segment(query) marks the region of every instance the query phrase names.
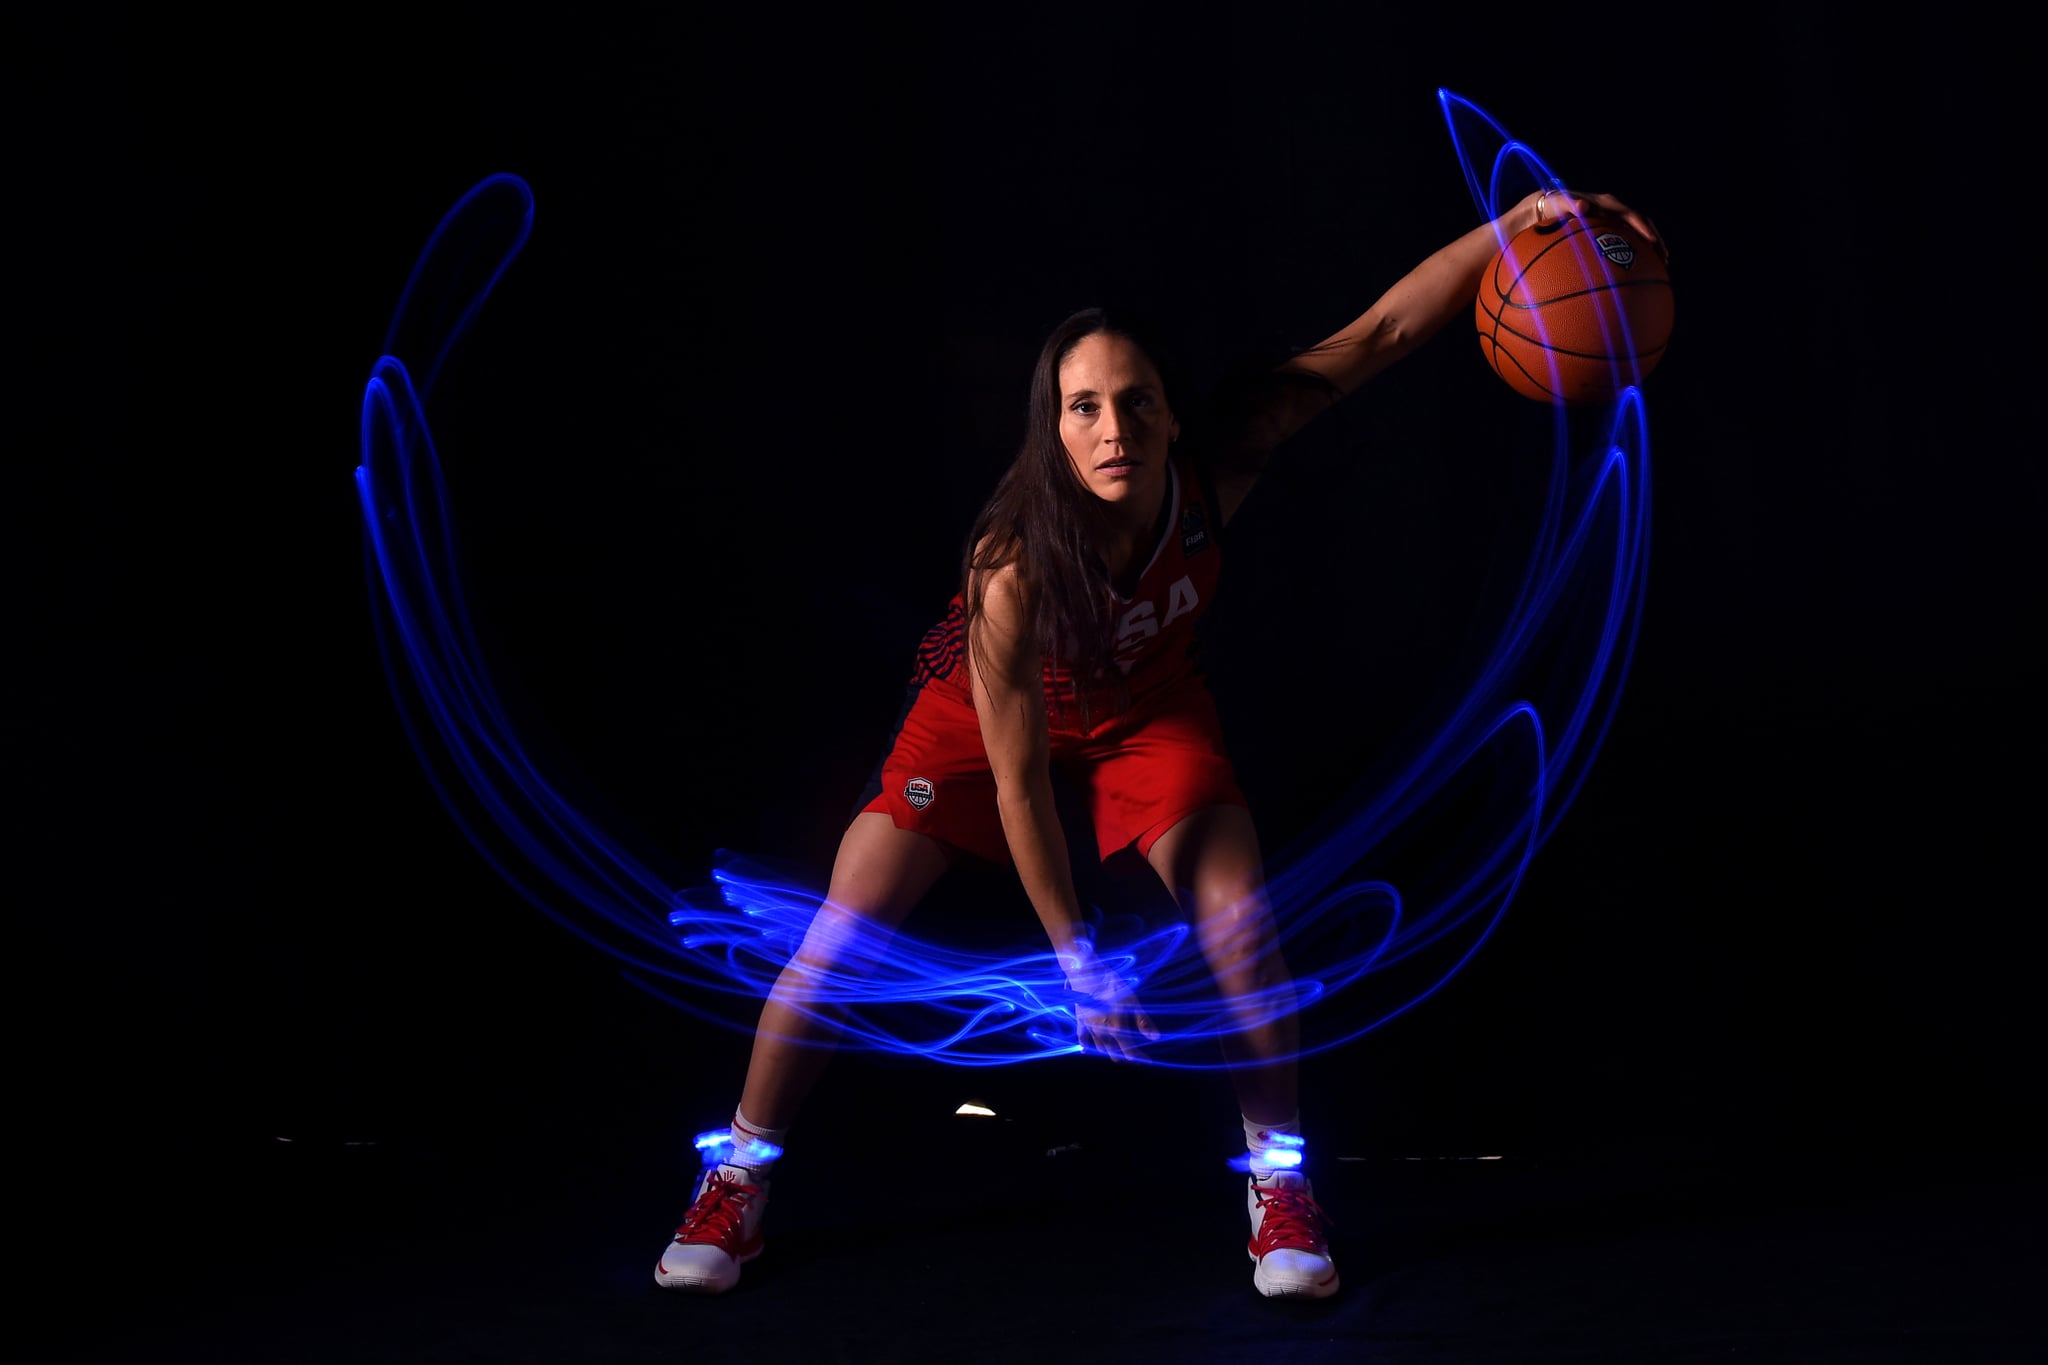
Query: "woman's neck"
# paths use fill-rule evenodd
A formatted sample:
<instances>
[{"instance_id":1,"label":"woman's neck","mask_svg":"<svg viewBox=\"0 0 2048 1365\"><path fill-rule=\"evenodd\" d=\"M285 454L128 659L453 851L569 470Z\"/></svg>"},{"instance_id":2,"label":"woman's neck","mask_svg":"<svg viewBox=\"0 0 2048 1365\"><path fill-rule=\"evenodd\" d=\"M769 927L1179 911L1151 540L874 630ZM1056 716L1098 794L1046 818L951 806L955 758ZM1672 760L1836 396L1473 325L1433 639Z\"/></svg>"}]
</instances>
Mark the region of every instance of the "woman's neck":
<instances>
[{"instance_id":1,"label":"woman's neck","mask_svg":"<svg viewBox=\"0 0 2048 1365\"><path fill-rule=\"evenodd\" d=\"M1140 525L1120 524L1114 527L1114 547L1108 561L1111 581L1121 590L1129 586L1127 581L1136 577L1149 561L1155 548L1164 534L1172 506L1172 485L1170 480L1161 490L1158 508Z\"/></svg>"}]
</instances>

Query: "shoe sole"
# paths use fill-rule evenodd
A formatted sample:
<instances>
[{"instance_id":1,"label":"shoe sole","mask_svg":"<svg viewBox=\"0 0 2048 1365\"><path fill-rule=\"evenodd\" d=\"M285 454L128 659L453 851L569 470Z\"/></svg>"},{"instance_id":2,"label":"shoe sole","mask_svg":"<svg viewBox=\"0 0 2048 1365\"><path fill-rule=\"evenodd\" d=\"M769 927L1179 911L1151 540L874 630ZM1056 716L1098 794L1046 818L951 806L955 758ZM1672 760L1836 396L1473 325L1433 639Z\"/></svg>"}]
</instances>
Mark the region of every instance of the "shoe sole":
<instances>
[{"instance_id":1,"label":"shoe sole","mask_svg":"<svg viewBox=\"0 0 2048 1365\"><path fill-rule=\"evenodd\" d=\"M1268 1297L1305 1298L1324 1298L1335 1294L1339 1288L1339 1278L1335 1270L1324 1282L1306 1283L1298 1281L1274 1281L1267 1276L1263 1263L1255 1259L1254 1286L1261 1294Z\"/></svg>"},{"instance_id":2,"label":"shoe sole","mask_svg":"<svg viewBox=\"0 0 2048 1365\"><path fill-rule=\"evenodd\" d=\"M658 1260L654 1280L659 1287L673 1291L689 1293L716 1294L727 1292L739 1283L739 1268L758 1258L766 1247L760 1247L750 1254L737 1259L731 1278L722 1282L717 1279L689 1278L665 1275Z\"/></svg>"}]
</instances>

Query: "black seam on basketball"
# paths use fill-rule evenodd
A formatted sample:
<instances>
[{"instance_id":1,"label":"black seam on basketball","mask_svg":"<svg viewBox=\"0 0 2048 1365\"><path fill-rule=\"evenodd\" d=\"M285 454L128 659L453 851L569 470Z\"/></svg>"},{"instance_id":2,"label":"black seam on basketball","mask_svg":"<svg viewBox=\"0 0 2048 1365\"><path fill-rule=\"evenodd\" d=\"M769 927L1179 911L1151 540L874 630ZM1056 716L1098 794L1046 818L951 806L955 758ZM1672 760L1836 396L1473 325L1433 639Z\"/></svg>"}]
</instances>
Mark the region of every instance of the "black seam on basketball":
<instances>
[{"instance_id":1,"label":"black seam on basketball","mask_svg":"<svg viewBox=\"0 0 2048 1365\"><path fill-rule=\"evenodd\" d=\"M1504 325L1496 329L1495 344L1499 344L1497 339L1499 331L1504 331L1510 336L1527 343L1533 348L1559 356L1582 360L1606 361L1618 363L1629 360L1637 360L1660 354L1668 344L1668 340L1648 349L1620 354L1608 352L1584 352L1552 344Z\"/></svg>"},{"instance_id":2,"label":"black seam on basketball","mask_svg":"<svg viewBox=\"0 0 2048 1365\"><path fill-rule=\"evenodd\" d=\"M1579 237L1586 235L1590 230L1583 219L1575 219L1570 229L1548 242L1524 263L1520 263L1519 271L1510 287L1509 294L1542 259L1555 249ZM1647 284L1664 283L1668 288L1669 280L1636 279L1625 281L1613 281L1613 283Z\"/></svg>"},{"instance_id":3,"label":"black seam on basketball","mask_svg":"<svg viewBox=\"0 0 2048 1365\"><path fill-rule=\"evenodd\" d=\"M1550 398L1563 400L1565 396L1552 389L1526 367L1512 351L1507 351L1506 357L1516 370L1528 380L1530 384Z\"/></svg>"},{"instance_id":4,"label":"black seam on basketball","mask_svg":"<svg viewBox=\"0 0 2048 1365\"><path fill-rule=\"evenodd\" d=\"M1662 286L1668 290L1671 286L1669 280L1641 279L1611 281L1605 284L1545 297L1540 302L1526 303L1503 298L1504 307L1510 307L1523 311L1530 311L1551 306L1588 295L1626 288L1638 288Z\"/></svg>"}]
</instances>

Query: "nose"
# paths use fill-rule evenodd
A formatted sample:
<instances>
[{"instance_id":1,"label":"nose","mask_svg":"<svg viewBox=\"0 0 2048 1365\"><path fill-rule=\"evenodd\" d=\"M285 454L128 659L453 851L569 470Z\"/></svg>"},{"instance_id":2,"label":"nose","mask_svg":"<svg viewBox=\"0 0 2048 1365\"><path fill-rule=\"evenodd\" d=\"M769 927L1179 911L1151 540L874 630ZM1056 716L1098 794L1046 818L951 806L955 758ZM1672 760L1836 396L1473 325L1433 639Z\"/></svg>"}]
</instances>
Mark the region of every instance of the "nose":
<instances>
[{"instance_id":1,"label":"nose","mask_svg":"<svg viewBox=\"0 0 2048 1365\"><path fill-rule=\"evenodd\" d=\"M1118 410L1116 404L1104 404L1103 413L1098 428L1098 434L1105 443L1118 444L1123 438L1123 414Z\"/></svg>"}]
</instances>

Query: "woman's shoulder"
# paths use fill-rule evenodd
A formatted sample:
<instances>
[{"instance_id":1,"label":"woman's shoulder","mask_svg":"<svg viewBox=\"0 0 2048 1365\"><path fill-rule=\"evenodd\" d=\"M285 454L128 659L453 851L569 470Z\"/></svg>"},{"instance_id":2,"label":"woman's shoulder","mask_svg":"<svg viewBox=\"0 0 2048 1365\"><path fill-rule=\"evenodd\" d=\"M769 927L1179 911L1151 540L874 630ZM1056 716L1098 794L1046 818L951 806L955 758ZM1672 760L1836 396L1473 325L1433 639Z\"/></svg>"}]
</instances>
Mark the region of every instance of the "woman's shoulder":
<instances>
[{"instance_id":1,"label":"woman's shoulder","mask_svg":"<svg viewBox=\"0 0 2048 1365\"><path fill-rule=\"evenodd\" d=\"M963 595L972 610L985 612L993 608L1013 611L1021 607L1027 591L1027 582L1017 545L1013 538L1001 536L994 532L983 535L974 545L969 558Z\"/></svg>"},{"instance_id":2,"label":"woman's shoulder","mask_svg":"<svg viewBox=\"0 0 2048 1365\"><path fill-rule=\"evenodd\" d=\"M1015 534L1001 531L989 531L980 535L971 545L967 560L967 568L970 578L983 578L996 573L1015 575L1022 560L1021 542Z\"/></svg>"}]
</instances>

